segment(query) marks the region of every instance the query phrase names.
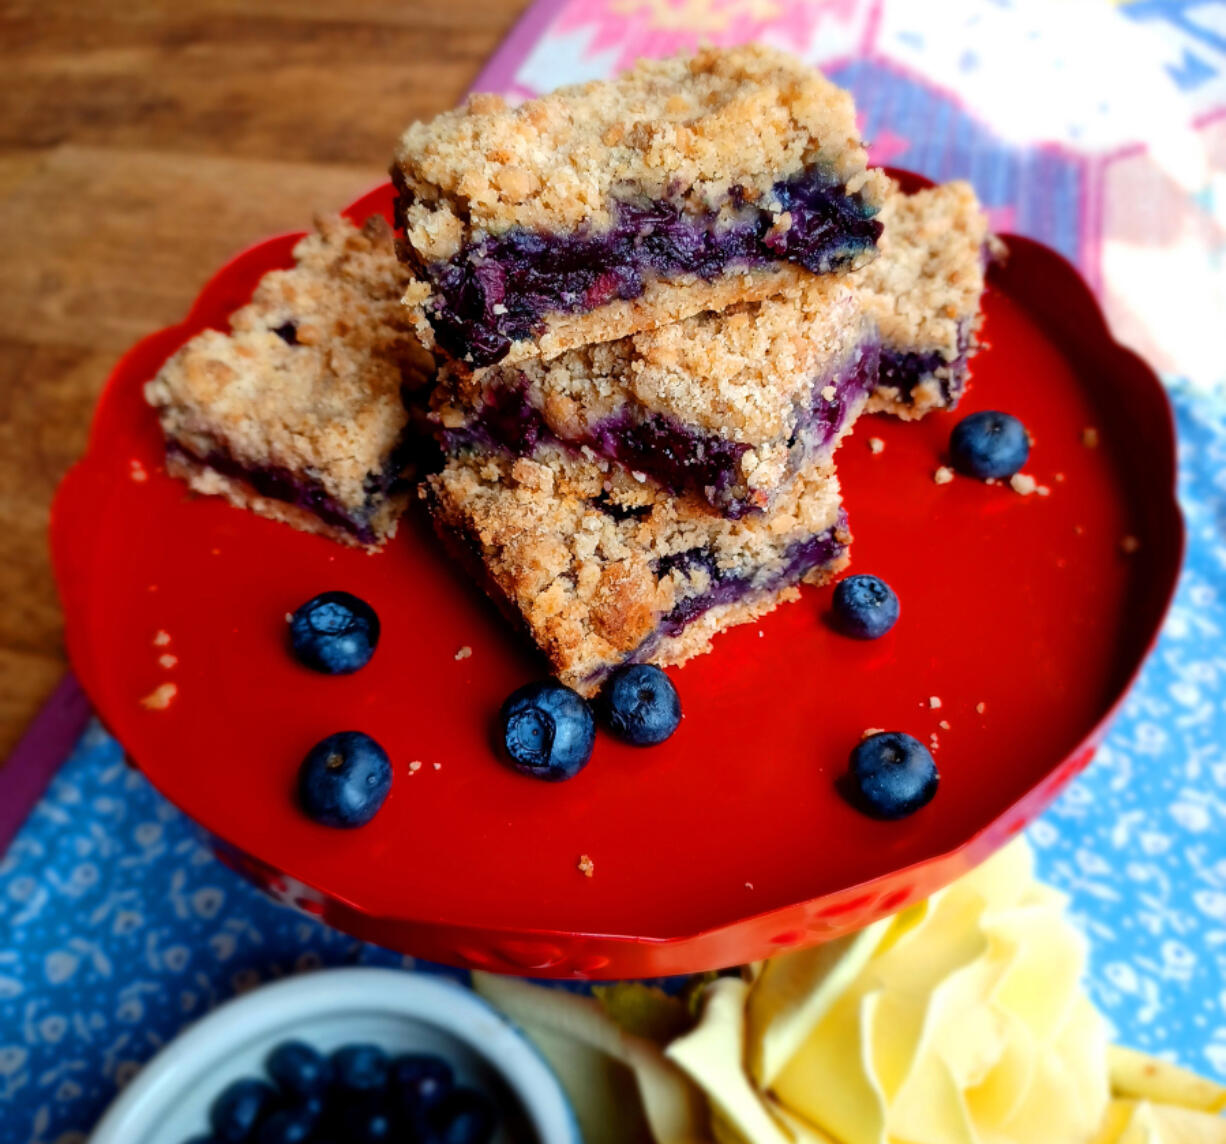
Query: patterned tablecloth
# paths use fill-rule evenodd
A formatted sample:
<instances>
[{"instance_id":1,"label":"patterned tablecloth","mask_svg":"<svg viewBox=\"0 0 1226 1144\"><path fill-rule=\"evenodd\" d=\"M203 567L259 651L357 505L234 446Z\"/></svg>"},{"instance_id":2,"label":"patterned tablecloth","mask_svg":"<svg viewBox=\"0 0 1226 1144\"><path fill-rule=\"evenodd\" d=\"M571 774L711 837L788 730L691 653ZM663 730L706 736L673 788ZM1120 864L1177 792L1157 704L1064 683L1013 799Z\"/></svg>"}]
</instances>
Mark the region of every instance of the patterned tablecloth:
<instances>
[{"instance_id":1,"label":"patterned tablecloth","mask_svg":"<svg viewBox=\"0 0 1226 1144\"><path fill-rule=\"evenodd\" d=\"M1091 993L1126 1042L1226 1078L1226 359L1220 337L1226 318L1226 5L1200 0L1051 0L950 0L922 5L894 0L541 0L490 64L476 86L521 95L609 73L642 54L662 54L706 41L763 39L806 56L855 93L873 158L939 178L970 178L1001 228L1031 235L1070 256L1098 290L1117 334L1158 366L1168 381L1181 435L1180 480L1191 545L1178 597L1159 645L1096 761L1030 831L1043 877L1065 890L1094 947ZM361 943L268 901L215 861L198 831L124 763L119 745L92 725L0 863L0 1144L80 1141L120 1084L180 1028L226 997L278 976L332 963L407 964L410 960Z\"/></svg>"}]
</instances>

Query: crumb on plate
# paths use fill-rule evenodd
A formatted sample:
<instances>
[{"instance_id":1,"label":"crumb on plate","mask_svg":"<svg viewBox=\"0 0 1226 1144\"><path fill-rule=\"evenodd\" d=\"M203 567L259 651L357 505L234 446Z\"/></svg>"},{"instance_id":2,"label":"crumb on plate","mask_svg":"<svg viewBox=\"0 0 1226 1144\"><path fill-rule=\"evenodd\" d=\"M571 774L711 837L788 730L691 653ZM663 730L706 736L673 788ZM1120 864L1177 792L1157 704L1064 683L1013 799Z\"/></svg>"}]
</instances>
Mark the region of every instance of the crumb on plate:
<instances>
[{"instance_id":1,"label":"crumb on plate","mask_svg":"<svg viewBox=\"0 0 1226 1144\"><path fill-rule=\"evenodd\" d=\"M168 708L176 696L178 689L175 683L166 682L156 687L151 693L140 700L141 705L150 710L164 710Z\"/></svg>"},{"instance_id":2,"label":"crumb on plate","mask_svg":"<svg viewBox=\"0 0 1226 1144\"><path fill-rule=\"evenodd\" d=\"M953 470L946 466L940 466L933 474L933 482L939 485L943 485L951 482L954 478Z\"/></svg>"},{"instance_id":3,"label":"crumb on plate","mask_svg":"<svg viewBox=\"0 0 1226 1144\"><path fill-rule=\"evenodd\" d=\"M1099 442L1099 437L1098 430L1092 426L1088 426L1082 430L1082 444L1088 448L1096 448Z\"/></svg>"},{"instance_id":4,"label":"crumb on plate","mask_svg":"<svg viewBox=\"0 0 1226 1144\"><path fill-rule=\"evenodd\" d=\"M929 698L928 705L930 709L939 709L942 705L942 701L939 697L934 695Z\"/></svg>"},{"instance_id":5,"label":"crumb on plate","mask_svg":"<svg viewBox=\"0 0 1226 1144\"><path fill-rule=\"evenodd\" d=\"M457 650L454 656L455 661L461 661L469 658L473 654L471 646L465 645Z\"/></svg>"},{"instance_id":6,"label":"crumb on plate","mask_svg":"<svg viewBox=\"0 0 1226 1144\"><path fill-rule=\"evenodd\" d=\"M986 702L981 701L976 704L976 712L980 714L984 714L986 710Z\"/></svg>"},{"instance_id":7,"label":"crumb on plate","mask_svg":"<svg viewBox=\"0 0 1226 1144\"><path fill-rule=\"evenodd\" d=\"M1009 483L1013 490L1019 494L1025 496L1029 495L1035 492L1038 486L1034 477L1028 474L1018 472L1014 474L1010 479Z\"/></svg>"},{"instance_id":8,"label":"crumb on plate","mask_svg":"<svg viewBox=\"0 0 1226 1144\"><path fill-rule=\"evenodd\" d=\"M1140 546L1140 542L1137 537L1130 534L1123 537L1120 542L1120 548L1123 553L1127 555L1133 554L1139 550Z\"/></svg>"},{"instance_id":9,"label":"crumb on plate","mask_svg":"<svg viewBox=\"0 0 1226 1144\"><path fill-rule=\"evenodd\" d=\"M408 767L409 774L415 774L424 766L420 760L414 760L409 762Z\"/></svg>"},{"instance_id":10,"label":"crumb on plate","mask_svg":"<svg viewBox=\"0 0 1226 1144\"><path fill-rule=\"evenodd\" d=\"M161 667L168 670L174 668L178 662L178 657L170 653L165 653L159 656L158 662Z\"/></svg>"},{"instance_id":11,"label":"crumb on plate","mask_svg":"<svg viewBox=\"0 0 1226 1144\"><path fill-rule=\"evenodd\" d=\"M578 860L577 867L585 877L590 878L594 876L594 863L589 855L583 853Z\"/></svg>"},{"instance_id":12,"label":"crumb on plate","mask_svg":"<svg viewBox=\"0 0 1226 1144\"><path fill-rule=\"evenodd\" d=\"M885 443L882 438L873 436L869 438L867 443L870 451L873 455L880 454L885 449Z\"/></svg>"}]
</instances>

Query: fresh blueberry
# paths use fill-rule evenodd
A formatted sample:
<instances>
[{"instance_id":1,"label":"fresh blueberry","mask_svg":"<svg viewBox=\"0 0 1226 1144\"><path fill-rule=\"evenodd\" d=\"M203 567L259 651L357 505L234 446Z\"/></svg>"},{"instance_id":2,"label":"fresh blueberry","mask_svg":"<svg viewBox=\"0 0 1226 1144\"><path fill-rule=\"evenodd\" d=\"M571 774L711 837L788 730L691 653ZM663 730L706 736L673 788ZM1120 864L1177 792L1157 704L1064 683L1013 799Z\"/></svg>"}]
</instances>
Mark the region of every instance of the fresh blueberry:
<instances>
[{"instance_id":1,"label":"fresh blueberry","mask_svg":"<svg viewBox=\"0 0 1226 1144\"><path fill-rule=\"evenodd\" d=\"M262 1117L276 1103L276 1095L273 1089L263 1081L252 1078L244 1078L235 1081L225 1088L214 1100L210 1109L210 1125L215 1137L226 1144L243 1144L254 1139L254 1133Z\"/></svg>"},{"instance_id":2,"label":"fresh blueberry","mask_svg":"<svg viewBox=\"0 0 1226 1144\"><path fill-rule=\"evenodd\" d=\"M382 1092L386 1086L388 1077L388 1059L386 1053L375 1044L352 1044L341 1047L332 1054L331 1061L335 1087L347 1094L372 1094Z\"/></svg>"},{"instance_id":3,"label":"fresh blueberry","mask_svg":"<svg viewBox=\"0 0 1226 1144\"><path fill-rule=\"evenodd\" d=\"M345 1104L337 1113L335 1120L335 1131L348 1144L382 1144L393 1139L395 1125L391 1114L379 1101L359 1100Z\"/></svg>"},{"instance_id":4,"label":"fresh blueberry","mask_svg":"<svg viewBox=\"0 0 1226 1144\"><path fill-rule=\"evenodd\" d=\"M392 771L387 753L373 738L359 731L345 731L328 736L315 745L304 758L298 773L298 792L301 806L312 819L324 825L347 828L360 826L370 821L382 806L392 783Z\"/></svg>"},{"instance_id":5,"label":"fresh blueberry","mask_svg":"<svg viewBox=\"0 0 1226 1144\"><path fill-rule=\"evenodd\" d=\"M309 1105L275 1111L263 1121L255 1138L257 1144L303 1144L311 1138L319 1120L319 1107Z\"/></svg>"},{"instance_id":6,"label":"fresh blueberry","mask_svg":"<svg viewBox=\"0 0 1226 1144\"><path fill-rule=\"evenodd\" d=\"M658 667L648 664L634 664L621 667L612 674L603 691L601 701L610 730L621 739L635 746L656 745L668 739L678 727L682 715L679 697L669 676Z\"/></svg>"},{"instance_id":7,"label":"fresh blueberry","mask_svg":"<svg viewBox=\"0 0 1226 1144\"><path fill-rule=\"evenodd\" d=\"M899 600L893 590L880 578L866 574L855 574L844 579L836 586L833 596L833 624L843 634L860 639L876 639L888 632L897 621L900 611Z\"/></svg>"},{"instance_id":8,"label":"fresh blueberry","mask_svg":"<svg viewBox=\"0 0 1226 1144\"><path fill-rule=\"evenodd\" d=\"M492 1137L496 1122L495 1112L490 1100L481 1093L468 1088L457 1088L426 1112L425 1121L427 1130L426 1137L432 1144L486 1144Z\"/></svg>"},{"instance_id":9,"label":"fresh blueberry","mask_svg":"<svg viewBox=\"0 0 1226 1144\"><path fill-rule=\"evenodd\" d=\"M282 1091L295 1097L307 1097L325 1091L331 1079L331 1068L327 1059L314 1048L300 1041L288 1041L277 1046L269 1055L266 1061L267 1072Z\"/></svg>"},{"instance_id":10,"label":"fresh blueberry","mask_svg":"<svg viewBox=\"0 0 1226 1144\"><path fill-rule=\"evenodd\" d=\"M443 1098L453 1088L453 1072L447 1062L436 1056L425 1054L405 1054L394 1059L391 1065L389 1084L397 1111L406 1116L428 1108Z\"/></svg>"},{"instance_id":11,"label":"fresh blueberry","mask_svg":"<svg viewBox=\"0 0 1226 1144\"><path fill-rule=\"evenodd\" d=\"M316 596L299 607L290 619L290 638L293 654L303 665L326 674L347 674L357 671L368 663L376 648L380 633L380 624L376 613L366 602L351 594L341 591L329 591Z\"/></svg>"},{"instance_id":12,"label":"fresh blueberry","mask_svg":"<svg viewBox=\"0 0 1226 1144\"><path fill-rule=\"evenodd\" d=\"M995 411L980 411L966 417L956 425L951 435L950 451L954 466L962 473L981 479L998 479L1011 477L1024 466L1029 456L1030 442L1025 428L1018 419L1006 413Z\"/></svg>"},{"instance_id":13,"label":"fresh blueberry","mask_svg":"<svg viewBox=\"0 0 1226 1144\"><path fill-rule=\"evenodd\" d=\"M863 739L851 754L851 778L857 801L863 810L874 817L885 819L899 819L919 810L935 796L939 781L939 775L931 754L918 740L902 732L880 732Z\"/></svg>"},{"instance_id":14,"label":"fresh blueberry","mask_svg":"<svg viewBox=\"0 0 1226 1144\"><path fill-rule=\"evenodd\" d=\"M500 726L503 746L513 766L523 773L551 781L570 779L581 770L589 760L594 746L595 730L594 720L587 702L575 692L554 680L527 684L514 692L503 704L500 714Z\"/></svg>"}]
</instances>

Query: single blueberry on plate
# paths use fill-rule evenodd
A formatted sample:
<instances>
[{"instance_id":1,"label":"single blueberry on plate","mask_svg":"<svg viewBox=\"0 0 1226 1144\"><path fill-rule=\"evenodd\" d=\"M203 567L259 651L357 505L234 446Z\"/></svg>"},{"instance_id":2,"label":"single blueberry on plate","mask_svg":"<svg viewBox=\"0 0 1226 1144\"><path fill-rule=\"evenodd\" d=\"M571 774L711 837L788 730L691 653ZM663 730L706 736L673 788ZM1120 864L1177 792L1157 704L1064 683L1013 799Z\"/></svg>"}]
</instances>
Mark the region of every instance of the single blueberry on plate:
<instances>
[{"instance_id":1,"label":"single blueberry on plate","mask_svg":"<svg viewBox=\"0 0 1226 1144\"><path fill-rule=\"evenodd\" d=\"M388 1077L388 1059L386 1053L374 1044L352 1044L343 1046L334 1052L331 1059L335 1087L345 1093L369 1094L382 1092L386 1085Z\"/></svg>"},{"instance_id":2,"label":"single blueberry on plate","mask_svg":"<svg viewBox=\"0 0 1226 1144\"><path fill-rule=\"evenodd\" d=\"M529 683L515 691L504 703L500 712L500 728L502 745L513 766L523 773L550 781L559 781L571 778L581 770L589 760L594 746L595 726L590 707L580 695L554 680Z\"/></svg>"},{"instance_id":3,"label":"single blueberry on plate","mask_svg":"<svg viewBox=\"0 0 1226 1144\"><path fill-rule=\"evenodd\" d=\"M950 438L950 452L954 467L964 474L982 479L999 479L1011 477L1024 466L1029 456L1030 444L1026 430L1017 418L999 411L981 411L965 417L955 427Z\"/></svg>"},{"instance_id":4,"label":"single blueberry on plate","mask_svg":"<svg viewBox=\"0 0 1226 1144\"><path fill-rule=\"evenodd\" d=\"M648 664L634 664L621 667L612 674L601 695L601 705L610 730L619 738L635 746L656 745L668 739L678 727L682 714L679 696L669 676L657 666Z\"/></svg>"},{"instance_id":5,"label":"single blueberry on plate","mask_svg":"<svg viewBox=\"0 0 1226 1144\"><path fill-rule=\"evenodd\" d=\"M425 1138L433 1144L486 1144L492 1138L496 1122L495 1110L487 1097L473 1089L457 1088L428 1110L425 1116L426 1131Z\"/></svg>"},{"instance_id":6,"label":"single blueberry on plate","mask_svg":"<svg viewBox=\"0 0 1226 1144\"><path fill-rule=\"evenodd\" d=\"M406 1116L429 1107L441 1100L453 1087L453 1071L445 1060L431 1054L405 1054L393 1059L389 1072L389 1085L397 1111Z\"/></svg>"},{"instance_id":7,"label":"single blueberry on plate","mask_svg":"<svg viewBox=\"0 0 1226 1144\"><path fill-rule=\"evenodd\" d=\"M312 1107L301 1107L275 1111L262 1122L254 1139L259 1144L304 1144L311 1139L319 1119L319 1111Z\"/></svg>"},{"instance_id":8,"label":"single blueberry on plate","mask_svg":"<svg viewBox=\"0 0 1226 1144\"><path fill-rule=\"evenodd\" d=\"M866 574L855 574L840 581L834 590L832 618L834 626L843 634L860 639L876 639L888 632L899 618L900 608L898 597L890 587L878 577Z\"/></svg>"},{"instance_id":9,"label":"single blueberry on plate","mask_svg":"<svg viewBox=\"0 0 1226 1144\"><path fill-rule=\"evenodd\" d=\"M874 817L891 820L907 816L925 806L935 795L939 781L939 774L930 752L912 736L899 732L880 732L864 738L851 754L851 779L857 802L864 811Z\"/></svg>"},{"instance_id":10,"label":"single blueberry on plate","mask_svg":"<svg viewBox=\"0 0 1226 1144\"><path fill-rule=\"evenodd\" d=\"M297 660L305 666L325 674L347 674L357 671L368 663L376 648L380 633L380 622L374 610L363 600L347 592L329 591L316 596L300 606L293 614L290 621L290 639L292 652Z\"/></svg>"},{"instance_id":11,"label":"single blueberry on plate","mask_svg":"<svg viewBox=\"0 0 1226 1144\"><path fill-rule=\"evenodd\" d=\"M210 1123L214 1136L227 1144L243 1144L254 1139L254 1133L262 1117L276 1103L276 1095L273 1089L263 1081L253 1078L243 1078L233 1082L220 1092L210 1107Z\"/></svg>"},{"instance_id":12,"label":"single blueberry on plate","mask_svg":"<svg viewBox=\"0 0 1226 1144\"><path fill-rule=\"evenodd\" d=\"M282 1043L272 1050L265 1062L266 1070L282 1092L298 1097L305 1097L324 1092L331 1080L331 1067L326 1057L317 1050L301 1041L288 1041Z\"/></svg>"},{"instance_id":13,"label":"single blueberry on plate","mask_svg":"<svg viewBox=\"0 0 1226 1144\"><path fill-rule=\"evenodd\" d=\"M345 731L328 736L315 745L304 758L298 774L298 793L301 806L312 819L324 825L339 827L357 827L370 821L382 806L392 783L392 769L386 752L373 738L359 731Z\"/></svg>"}]
</instances>

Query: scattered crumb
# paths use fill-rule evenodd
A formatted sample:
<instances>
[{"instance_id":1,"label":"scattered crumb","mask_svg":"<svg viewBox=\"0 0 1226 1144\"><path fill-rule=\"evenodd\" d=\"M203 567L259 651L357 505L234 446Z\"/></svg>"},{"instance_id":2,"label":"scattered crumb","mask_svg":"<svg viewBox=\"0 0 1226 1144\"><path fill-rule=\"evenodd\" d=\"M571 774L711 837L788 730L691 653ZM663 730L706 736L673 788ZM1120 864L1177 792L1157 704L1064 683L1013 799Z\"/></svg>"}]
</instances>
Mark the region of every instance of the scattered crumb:
<instances>
[{"instance_id":1,"label":"scattered crumb","mask_svg":"<svg viewBox=\"0 0 1226 1144\"><path fill-rule=\"evenodd\" d=\"M1044 497L1049 496L1051 492L1051 487L1044 485L1036 485L1035 491L1039 496Z\"/></svg>"},{"instance_id":2,"label":"scattered crumb","mask_svg":"<svg viewBox=\"0 0 1226 1144\"><path fill-rule=\"evenodd\" d=\"M879 437L870 437L867 442L870 451L874 454L880 454L885 449L885 441Z\"/></svg>"},{"instance_id":3,"label":"scattered crumb","mask_svg":"<svg viewBox=\"0 0 1226 1144\"><path fill-rule=\"evenodd\" d=\"M759 638L764 638L764 631L760 629L758 631Z\"/></svg>"},{"instance_id":4,"label":"scattered crumb","mask_svg":"<svg viewBox=\"0 0 1226 1144\"><path fill-rule=\"evenodd\" d=\"M930 748L936 751L939 747L939 738L935 732L930 735Z\"/></svg>"},{"instance_id":5,"label":"scattered crumb","mask_svg":"<svg viewBox=\"0 0 1226 1144\"><path fill-rule=\"evenodd\" d=\"M930 709L939 709L942 705L942 701L939 697L934 695L929 698L928 703Z\"/></svg>"},{"instance_id":6,"label":"scattered crumb","mask_svg":"<svg viewBox=\"0 0 1226 1144\"><path fill-rule=\"evenodd\" d=\"M455 661L462 661L472 656L472 649L469 645L464 645L457 650L454 656Z\"/></svg>"},{"instance_id":7,"label":"scattered crumb","mask_svg":"<svg viewBox=\"0 0 1226 1144\"><path fill-rule=\"evenodd\" d=\"M946 720L941 720L938 725L940 729L947 731L951 730L951 724Z\"/></svg>"},{"instance_id":8,"label":"scattered crumb","mask_svg":"<svg viewBox=\"0 0 1226 1144\"><path fill-rule=\"evenodd\" d=\"M285 619L287 623L292 623L293 617L293 613L287 612L285 615Z\"/></svg>"},{"instance_id":9,"label":"scattered crumb","mask_svg":"<svg viewBox=\"0 0 1226 1144\"><path fill-rule=\"evenodd\" d=\"M169 633L164 630L160 630L154 634L152 643L156 647L164 647L169 645L171 641Z\"/></svg>"},{"instance_id":10,"label":"scattered crumb","mask_svg":"<svg viewBox=\"0 0 1226 1144\"><path fill-rule=\"evenodd\" d=\"M420 760L414 760L408 763L408 770L410 774L415 774L424 766Z\"/></svg>"},{"instance_id":11,"label":"scattered crumb","mask_svg":"<svg viewBox=\"0 0 1226 1144\"><path fill-rule=\"evenodd\" d=\"M869 738L877 734L883 733L884 729L873 727L865 729L862 733L862 740Z\"/></svg>"},{"instance_id":12,"label":"scattered crumb","mask_svg":"<svg viewBox=\"0 0 1226 1144\"><path fill-rule=\"evenodd\" d=\"M824 387L821 391L821 395L825 400L829 402L834 400L837 394L837 391L835 386L831 384Z\"/></svg>"},{"instance_id":13,"label":"scattered crumb","mask_svg":"<svg viewBox=\"0 0 1226 1144\"><path fill-rule=\"evenodd\" d=\"M1062 472L1058 472L1054 474L1054 481L1057 483L1063 483L1066 479L1066 475Z\"/></svg>"},{"instance_id":14,"label":"scattered crumb","mask_svg":"<svg viewBox=\"0 0 1226 1144\"><path fill-rule=\"evenodd\" d=\"M983 482L989 486L996 486L1000 484L1000 480L996 478L988 478Z\"/></svg>"},{"instance_id":15,"label":"scattered crumb","mask_svg":"<svg viewBox=\"0 0 1226 1144\"><path fill-rule=\"evenodd\" d=\"M178 656L168 653L164 653L159 657L158 662L163 668L168 670L174 668L178 662Z\"/></svg>"},{"instance_id":16,"label":"scattered crumb","mask_svg":"<svg viewBox=\"0 0 1226 1144\"><path fill-rule=\"evenodd\" d=\"M1127 555L1133 554L1139 550L1140 546L1139 540L1134 535L1125 535L1120 542L1120 548L1123 553Z\"/></svg>"},{"instance_id":17,"label":"scattered crumb","mask_svg":"<svg viewBox=\"0 0 1226 1144\"><path fill-rule=\"evenodd\" d=\"M164 710L168 708L176 696L178 689L174 683L163 683L156 688L148 695L140 700L141 705L150 710Z\"/></svg>"},{"instance_id":18,"label":"scattered crumb","mask_svg":"<svg viewBox=\"0 0 1226 1144\"><path fill-rule=\"evenodd\" d=\"M145 482L148 478L147 472L142 464L139 460L133 459L130 462L130 476L133 481L139 483Z\"/></svg>"},{"instance_id":19,"label":"scattered crumb","mask_svg":"<svg viewBox=\"0 0 1226 1144\"><path fill-rule=\"evenodd\" d=\"M752 891L754 887L752 882L745 882L745 888Z\"/></svg>"},{"instance_id":20,"label":"scattered crumb","mask_svg":"<svg viewBox=\"0 0 1226 1144\"><path fill-rule=\"evenodd\" d=\"M1074 526L1074 533L1079 536L1084 534L1085 530L1083 525L1078 524Z\"/></svg>"},{"instance_id":21,"label":"scattered crumb","mask_svg":"<svg viewBox=\"0 0 1226 1144\"><path fill-rule=\"evenodd\" d=\"M986 712L986 702L981 701L976 704L976 712L982 715Z\"/></svg>"},{"instance_id":22,"label":"scattered crumb","mask_svg":"<svg viewBox=\"0 0 1226 1144\"><path fill-rule=\"evenodd\" d=\"M441 770L441 763L437 762L433 762L432 766L435 771Z\"/></svg>"},{"instance_id":23,"label":"scattered crumb","mask_svg":"<svg viewBox=\"0 0 1226 1144\"><path fill-rule=\"evenodd\" d=\"M584 854L580 856L577 866L579 870L585 877L589 878L593 877L594 871L594 863L589 855Z\"/></svg>"},{"instance_id":24,"label":"scattered crumb","mask_svg":"<svg viewBox=\"0 0 1226 1144\"><path fill-rule=\"evenodd\" d=\"M1082 436L1082 444L1088 448L1096 448L1099 442L1098 430L1094 427L1090 426L1083 429Z\"/></svg>"},{"instance_id":25,"label":"scattered crumb","mask_svg":"<svg viewBox=\"0 0 1226 1144\"><path fill-rule=\"evenodd\" d=\"M941 466L933 473L933 482L939 485L943 485L951 482L954 478L954 473L948 466Z\"/></svg>"},{"instance_id":26,"label":"scattered crumb","mask_svg":"<svg viewBox=\"0 0 1226 1144\"><path fill-rule=\"evenodd\" d=\"M1037 485L1034 477L1028 474L1020 473L1016 473L1011 477L1009 482L1014 491L1024 496L1032 494L1036 491Z\"/></svg>"}]
</instances>

